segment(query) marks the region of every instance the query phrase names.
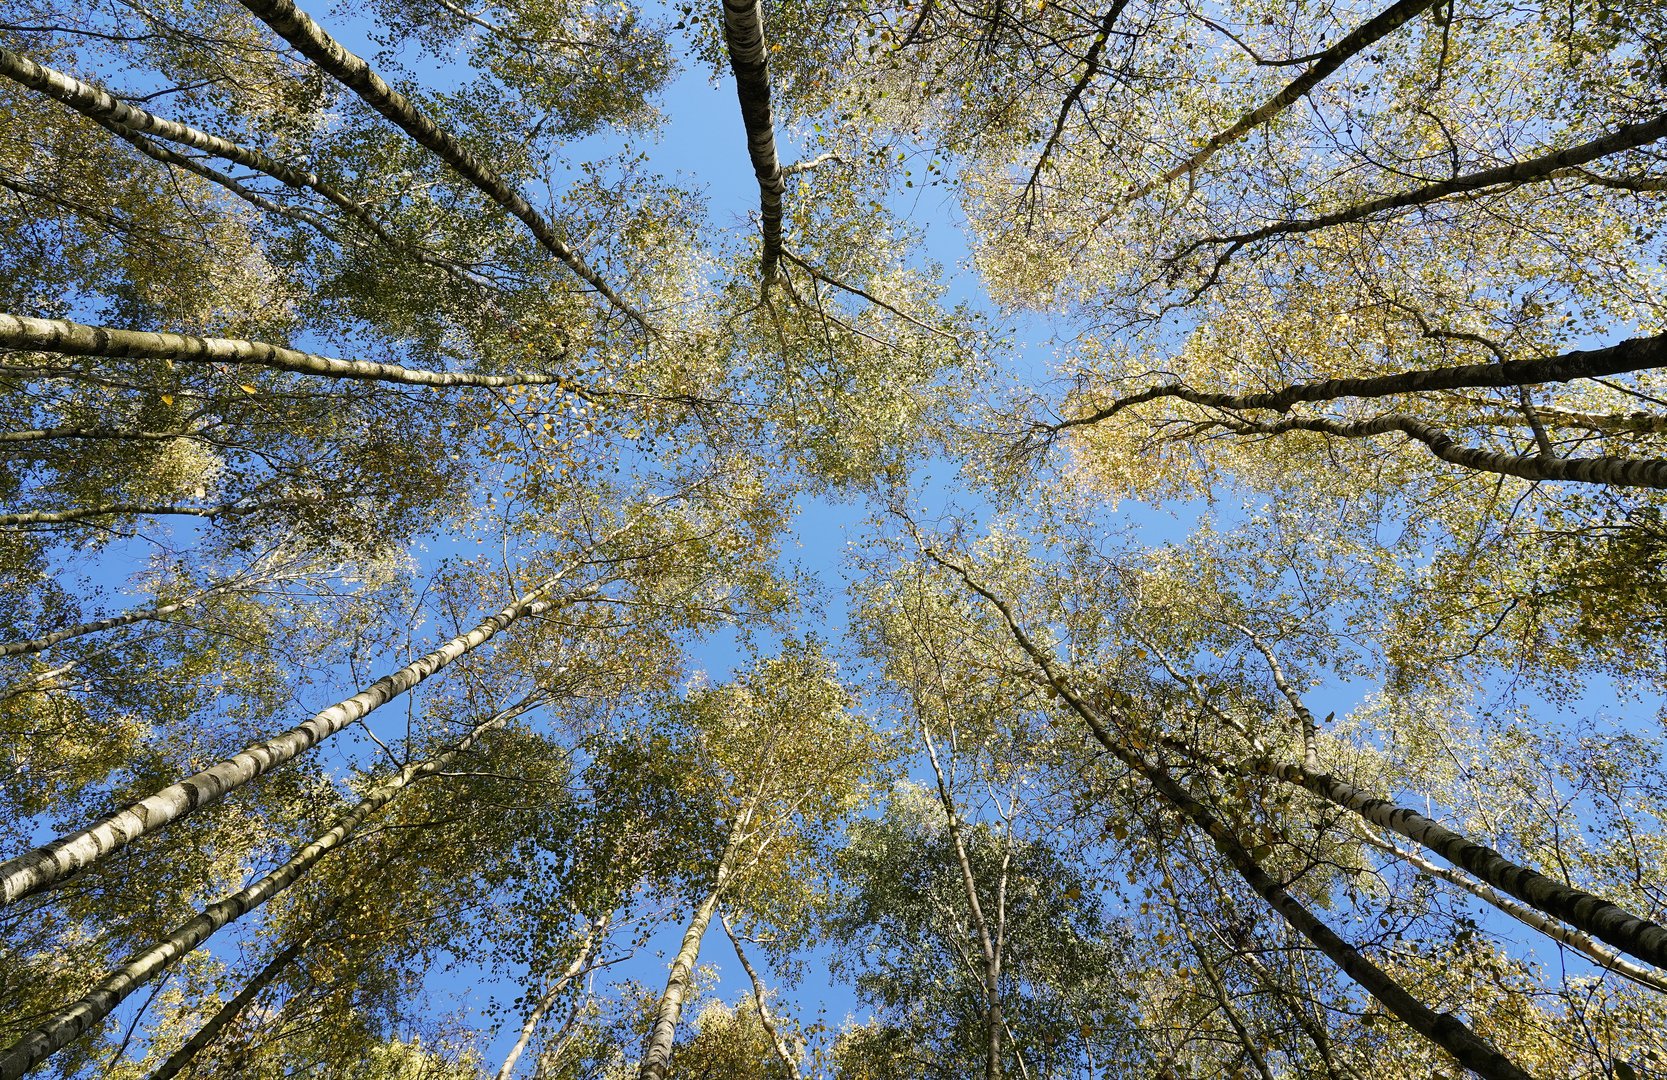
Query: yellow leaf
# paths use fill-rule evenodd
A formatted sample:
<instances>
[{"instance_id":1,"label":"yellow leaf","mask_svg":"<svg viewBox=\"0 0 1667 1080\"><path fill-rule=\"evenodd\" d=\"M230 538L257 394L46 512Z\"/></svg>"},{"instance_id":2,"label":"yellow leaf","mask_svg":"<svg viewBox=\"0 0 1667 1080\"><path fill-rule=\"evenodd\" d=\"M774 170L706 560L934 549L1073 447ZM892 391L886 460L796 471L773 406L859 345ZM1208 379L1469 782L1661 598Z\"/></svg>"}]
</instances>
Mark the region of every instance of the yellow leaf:
<instances>
[{"instance_id":1,"label":"yellow leaf","mask_svg":"<svg viewBox=\"0 0 1667 1080\"><path fill-rule=\"evenodd\" d=\"M174 395L164 394L159 396L161 400L165 405L172 406L175 400Z\"/></svg>"},{"instance_id":2,"label":"yellow leaf","mask_svg":"<svg viewBox=\"0 0 1667 1080\"><path fill-rule=\"evenodd\" d=\"M240 384L240 387L246 394L253 395L257 394L257 389L251 385L245 384Z\"/></svg>"}]
</instances>

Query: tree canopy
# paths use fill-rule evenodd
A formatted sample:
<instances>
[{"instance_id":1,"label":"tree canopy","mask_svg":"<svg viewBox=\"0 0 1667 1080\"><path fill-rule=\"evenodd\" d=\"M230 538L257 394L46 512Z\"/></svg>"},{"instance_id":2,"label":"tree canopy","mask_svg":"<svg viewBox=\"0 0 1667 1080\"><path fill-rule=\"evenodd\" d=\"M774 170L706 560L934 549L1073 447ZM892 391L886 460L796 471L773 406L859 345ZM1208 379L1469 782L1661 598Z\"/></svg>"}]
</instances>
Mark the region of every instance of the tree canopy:
<instances>
[{"instance_id":1,"label":"tree canopy","mask_svg":"<svg viewBox=\"0 0 1667 1080\"><path fill-rule=\"evenodd\" d=\"M1667 8L1654 0L1297 0L769 0L404 0L301 8L292 0L0 1L0 1078L766 1079L1667 1078Z\"/></svg>"}]
</instances>

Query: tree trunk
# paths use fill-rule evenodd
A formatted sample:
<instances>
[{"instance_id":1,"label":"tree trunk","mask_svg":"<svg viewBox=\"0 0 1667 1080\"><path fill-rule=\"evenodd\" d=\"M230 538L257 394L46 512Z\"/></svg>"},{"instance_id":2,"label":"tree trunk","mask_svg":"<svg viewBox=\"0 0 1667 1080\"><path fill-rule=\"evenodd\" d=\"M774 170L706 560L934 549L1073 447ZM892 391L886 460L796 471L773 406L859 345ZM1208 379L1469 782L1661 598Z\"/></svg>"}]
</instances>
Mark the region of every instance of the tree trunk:
<instances>
[{"instance_id":1,"label":"tree trunk","mask_svg":"<svg viewBox=\"0 0 1667 1080\"><path fill-rule=\"evenodd\" d=\"M574 958L567 968L555 979L528 1015L515 1042L496 1074L495 1080L510 1080L515 1066L545 1015L572 982L583 974L587 963L596 945L606 934L612 917L609 913L589 925Z\"/></svg>"},{"instance_id":2,"label":"tree trunk","mask_svg":"<svg viewBox=\"0 0 1667 1080\"><path fill-rule=\"evenodd\" d=\"M1295 765L1257 759L1246 763L1257 772L1303 788L1340 807L1351 810L1366 821L1414 841L1511 896L1658 967L1667 967L1667 927L1641 918L1600 897L1566 885L1504 858L1501 854L1414 811L1368 795L1342 780Z\"/></svg>"},{"instance_id":3,"label":"tree trunk","mask_svg":"<svg viewBox=\"0 0 1667 1080\"><path fill-rule=\"evenodd\" d=\"M289 187L314 191L347 214L381 240L406 248L363 206L313 173L277 160L264 153L180 123L161 118L128 103L99 88L39 64L15 52L0 47L0 74L70 107L100 125L153 135L171 142L197 149L268 175Z\"/></svg>"},{"instance_id":4,"label":"tree trunk","mask_svg":"<svg viewBox=\"0 0 1667 1080\"><path fill-rule=\"evenodd\" d=\"M695 909L671 968L666 987L659 1004L637 1080L664 1080L669 1070L672 1049L685 997L704 935L726 886L735 849L735 840L732 836L719 863L711 890Z\"/></svg>"},{"instance_id":5,"label":"tree trunk","mask_svg":"<svg viewBox=\"0 0 1667 1080\"><path fill-rule=\"evenodd\" d=\"M1548 916L1454 869L1441 866L1425 858L1414 850L1405 850L1371 833L1362 825L1362 839L1372 847L1406 861L1427 875L1441 879L1495 907L1528 926L1579 952L1599 965L1658 992L1667 993L1667 974L1634 963L1615 950L1601 944L1588 935L1565 926Z\"/></svg>"},{"instance_id":6,"label":"tree trunk","mask_svg":"<svg viewBox=\"0 0 1667 1080\"><path fill-rule=\"evenodd\" d=\"M596 290L617 309L650 333L654 332L643 314L623 299L563 242L552 225L530 205L523 195L374 72L364 60L343 47L319 27L317 23L288 0L241 0L244 6L325 73L355 92L361 99L423 147L433 152L492 200L525 224L540 244Z\"/></svg>"},{"instance_id":7,"label":"tree trunk","mask_svg":"<svg viewBox=\"0 0 1667 1080\"><path fill-rule=\"evenodd\" d=\"M309 931L286 947L268 961L237 994L221 1005L212 1017L180 1047L170 1055L147 1080L170 1080L190 1065L198 1054L216 1040L225 1028L242 1014L249 1004L303 952L313 933Z\"/></svg>"},{"instance_id":8,"label":"tree trunk","mask_svg":"<svg viewBox=\"0 0 1667 1080\"><path fill-rule=\"evenodd\" d=\"M782 249L784 175L776 150L768 66L768 49L765 37L760 0L722 0L724 31L748 144L749 155L759 185L762 226L760 273L766 286L776 275Z\"/></svg>"},{"instance_id":9,"label":"tree trunk","mask_svg":"<svg viewBox=\"0 0 1667 1080\"><path fill-rule=\"evenodd\" d=\"M1346 398L1373 398L1469 388L1500 388L1572 381L1667 367L1667 333L1650 337L1628 339L1615 345L1592 350L1578 350L1544 358L1408 370L1386 375L1329 379L1291 384L1275 391L1235 394L1203 392L1178 384L1152 387L1117 399L1090 414L1065 420L1048 428L1054 432L1103 421L1132 406L1162 398L1172 398L1212 408L1285 412L1298 403L1326 402Z\"/></svg>"},{"instance_id":10,"label":"tree trunk","mask_svg":"<svg viewBox=\"0 0 1667 1080\"><path fill-rule=\"evenodd\" d=\"M464 634L381 679L359 693L319 713L307 722L152 794L102 821L0 864L0 908L45 889L199 807L208 805L300 754L418 684L487 641L530 611L541 610L546 596L574 567L569 566Z\"/></svg>"},{"instance_id":11,"label":"tree trunk","mask_svg":"<svg viewBox=\"0 0 1667 1080\"><path fill-rule=\"evenodd\" d=\"M1149 761L1121 742L1099 712L1082 699L1052 657L1029 637L1006 601L974 580L968 571L929 548L924 553L962 578L969 588L997 608L1020 649L1034 662L1056 694L1084 721L1097 741L1116 758L1148 781L1169 806L1209 836L1233 869L1264 901L1398 1019L1448 1052L1463 1066L1490 1080L1530 1080L1529 1075L1450 1013L1437 1013L1408 993L1396 980L1347 943L1296 899L1252 857L1235 835L1163 767ZM1128 727L1128 719L1113 711L1113 722Z\"/></svg>"},{"instance_id":12,"label":"tree trunk","mask_svg":"<svg viewBox=\"0 0 1667 1080\"><path fill-rule=\"evenodd\" d=\"M1399 0L1395 4L1355 30L1323 52L1312 66L1266 101L1245 114L1231 126L1209 138L1202 147L1181 164L1171 169L1154 181L1141 185L1125 196L1125 201L1131 201L1159 187L1189 175L1204 164L1221 148L1240 139L1290 106L1349 59L1440 1L1438 0Z\"/></svg>"},{"instance_id":13,"label":"tree trunk","mask_svg":"<svg viewBox=\"0 0 1667 1080\"><path fill-rule=\"evenodd\" d=\"M1532 158L1424 185L1399 194L1384 196L1312 218L1281 222L1237 235L1210 237L1191 246L1191 251L1204 244L1227 244L1230 253L1252 243L1282 235L1299 235L1357 221L1390 211L1422 205L1455 195L1503 185L1511 185L1549 179L1571 168L1585 165L1611 155L1647 145L1667 137L1667 112L1646 121L1622 126L1594 140Z\"/></svg>"},{"instance_id":14,"label":"tree trunk","mask_svg":"<svg viewBox=\"0 0 1667 1080\"><path fill-rule=\"evenodd\" d=\"M20 527L63 524L104 516L189 516L213 519L221 517L237 517L268 510L294 508L302 504L296 499L280 499L260 502L236 502L207 506L164 504L119 503L57 511L27 511L0 515L0 527Z\"/></svg>"},{"instance_id":15,"label":"tree trunk","mask_svg":"<svg viewBox=\"0 0 1667 1080\"><path fill-rule=\"evenodd\" d=\"M797 1059L778 1027L767 1005L765 988L757 972L750 963L726 917L720 912L720 922L730 940L738 958L752 985L755 1003L761 1024L766 1032L777 1055L789 1072L793 1080L800 1080L801 1074Z\"/></svg>"},{"instance_id":16,"label":"tree trunk","mask_svg":"<svg viewBox=\"0 0 1667 1080\"><path fill-rule=\"evenodd\" d=\"M1000 997L999 971L1000 957L984 913L960 826L960 820L930 733L924 718L917 713L917 723L927 749L941 803L945 812L946 828L951 838L969 911L978 934L984 971L983 988L985 997L987 1061L985 1071L986 1080L1000 1080L1001 1070L1000 1048L1003 1025Z\"/></svg>"},{"instance_id":17,"label":"tree trunk","mask_svg":"<svg viewBox=\"0 0 1667 1080\"><path fill-rule=\"evenodd\" d=\"M505 387L555 384L565 389L577 389L566 378L554 375L522 374L500 376L470 373L435 372L379 362L334 359L260 342L96 327L66 321L0 314L0 348L83 356L156 358L172 361L251 365L319 376L436 387Z\"/></svg>"},{"instance_id":18,"label":"tree trunk","mask_svg":"<svg viewBox=\"0 0 1667 1080\"><path fill-rule=\"evenodd\" d=\"M64 641L139 622L154 621L166 621L165 617L191 606L210 595L211 590L179 601L77 624L30 639L0 644L0 657L36 654Z\"/></svg>"},{"instance_id":19,"label":"tree trunk","mask_svg":"<svg viewBox=\"0 0 1667 1080\"><path fill-rule=\"evenodd\" d=\"M257 908L292 885L326 855L347 841L369 817L384 807L414 781L441 771L490 729L543 703L545 696L541 690L487 719L451 748L419 764L409 765L374 789L330 829L271 872L201 911L197 916L175 929L164 941L130 958L75 1002L52 1015L0 1055L0 1080L17 1080L41 1061L89 1032L130 994L166 971L220 929Z\"/></svg>"}]
</instances>

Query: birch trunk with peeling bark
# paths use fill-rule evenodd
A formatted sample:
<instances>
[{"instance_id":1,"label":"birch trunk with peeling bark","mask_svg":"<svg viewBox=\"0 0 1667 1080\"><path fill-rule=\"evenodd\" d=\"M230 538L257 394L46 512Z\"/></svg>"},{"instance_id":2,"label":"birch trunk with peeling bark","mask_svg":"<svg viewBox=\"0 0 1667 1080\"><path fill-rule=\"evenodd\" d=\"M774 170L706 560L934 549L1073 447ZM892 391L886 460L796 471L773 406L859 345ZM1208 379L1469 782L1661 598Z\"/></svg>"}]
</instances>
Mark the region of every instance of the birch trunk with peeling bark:
<instances>
[{"instance_id":1,"label":"birch trunk with peeling bark","mask_svg":"<svg viewBox=\"0 0 1667 1080\"><path fill-rule=\"evenodd\" d=\"M225 926L254 910L295 883L322 858L345 843L370 818L415 781L439 772L491 729L543 703L541 691L487 719L447 751L404 769L372 790L328 831L311 842L278 868L201 911L197 916L176 928L164 941L132 957L76 1001L50 1016L0 1055L0 1080L17 1080L51 1055L85 1035L134 992L163 973Z\"/></svg>"},{"instance_id":2,"label":"birch trunk with peeling bark","mask_svg":"<svg viewBox=\"0 0 1667 1080\"><path fill-rule=\"evenodd\" d=\"M88 827L0 864L0 908L47 888L188 813L215 802L258 777L310 750L313 746L414 687L532 611L541 610L550 591L572 570L571 566L549 578L493 616L417 660L385 676L357 694L322 711L303 724L169 786Z\"/></svg>"},{"instance_id":3,"label":"birch trunk with peeling bark","mask_svg":"<svg viewBox=\"0 0 1667 1080\"><path fill-rule=\"evenodd\" d=\"M1410 809L1370 795L1340 779L1290 763L1281 764L1267 759L1254 759L1246 764L1254 771L1302 788L1340 807L1350 810L1367 822L1410 839L1499 890L1541 912L1553 916L1629 954L1659 967L1667 967L1667 927L1640 917L1603 898L1558 882L1532 869L1510 861L1495 850Z\"/></svg>"},{"instance_id":4,"label":"birch trunk with peeling bark","mask_svg":"<svg viewBox=\"0 0 1667 1080\"><path fill-rule=\"evenodd\" d=\"M298 499L281 499L259 502L236 502L207 506L171 504L118 503L56 511L40 510L19 512L0 515L0 527L21 527L66 524L98 517L129 516L184 516L214 519L222 517L238 517L269 510L294 508L302 505Z\"/></svg>"},{"instance_id":5,"label":"birch trunk with peeling bark","mask_svg":"<svg viewBox=\"0 0 1667 1080\"><path fill-rule=\"evenodd\" d=\"M695 909L672 965L666 987L659 1002L637 1080L665 1080L670 1066L672 1050L683 1007L703 938L728 883L736 848L735 837L731 836L714 875L713 887Z\"/></svg>"},{"instance_id":6,"label":"birch trunk with peeling bark","mask_svg":"<svg viewBox=\"0 0 1667 1080\"><path fill-rule=\"evenodd\" d=\"M776 150L768 66L768 53L760 0L723 0L724 31L748 144L749 156L759 185L762 232L760 275L766 286L775 278L782 251L784 175Z\"/></svg>"},{"instance_id":7,"label":"birch trunk with peeling bark","mask_svg":"<svg viewBox=\"0 0 1667 1080\"><path fill-rule=\"evenodd\" d=\"M0 348L79 356L161 359L177 362L250 365L317 376L433 387L505 387L549 385L571 390L578 388L563 376L532 374L495 375L430 371L371 361L336 359L260 342L90 326L67 321L0 314Z\"/></svg>"}]
</instances>

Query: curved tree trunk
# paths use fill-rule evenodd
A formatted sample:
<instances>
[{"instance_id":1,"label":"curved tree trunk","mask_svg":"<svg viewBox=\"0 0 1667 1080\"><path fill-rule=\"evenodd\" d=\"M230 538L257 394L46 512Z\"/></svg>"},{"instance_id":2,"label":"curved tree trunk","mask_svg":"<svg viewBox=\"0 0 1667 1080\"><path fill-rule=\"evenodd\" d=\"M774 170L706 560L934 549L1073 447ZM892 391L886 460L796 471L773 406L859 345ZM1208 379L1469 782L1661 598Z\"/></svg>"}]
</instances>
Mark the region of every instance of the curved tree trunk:
<instances>
[{"instance_id":1,"label":"curved tree trunk","mask_svg":"<svg viewBox=\"0 0 1667 1080\"><path fill-rule=\"evenodd\" d=\"M1139 186L1125 196L1125 201L1131 201L1159 187L1189 175L1208 161L1221 148L1240 139L1298 101L1305 94L1349 59L1426 10L1436 5L1440 0L1399 0L1394 5L1359 27L1322 53L1311 67L1262 104L1246 113L1230 127L1210 137L1199 150L1155 180Z\"/></svg>"},{"instance_id":2,"label":"curved tree trunk","mask_svg":"<svg viewBox=\"0 0 1667 1080\"><path fill-rule=\"evenodd\" d=\"M778 1027L768 1007L765 988L758 974L746 956L737 937L725 916L720 912L719 919L752 986L754 998L760 1021L778 1057L787 1069L793 1080L800 1080L801 1074L797 1059Z\"/></svg>"}]
</instances>

